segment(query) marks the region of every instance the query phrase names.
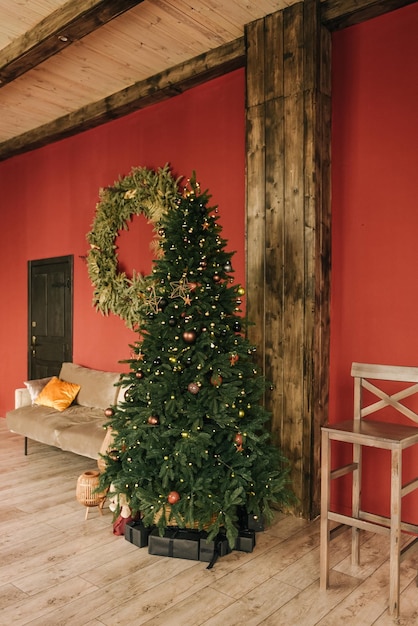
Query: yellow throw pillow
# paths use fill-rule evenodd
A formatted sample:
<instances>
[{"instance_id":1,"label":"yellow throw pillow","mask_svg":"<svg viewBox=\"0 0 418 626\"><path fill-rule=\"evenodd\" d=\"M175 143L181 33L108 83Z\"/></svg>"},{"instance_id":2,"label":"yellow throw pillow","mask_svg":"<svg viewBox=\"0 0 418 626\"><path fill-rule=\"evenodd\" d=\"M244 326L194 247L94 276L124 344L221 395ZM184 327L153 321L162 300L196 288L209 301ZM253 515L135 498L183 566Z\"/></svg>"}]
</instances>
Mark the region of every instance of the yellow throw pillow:
<instances>
[{"instance_id":1,"label":"yellow throw pillow","mask_svg":"<svg viewBox=\"0 0 418 626\"><path fill-rule=\"evenodd\" d=\"M80 385L64 381L55 376L54 376L45 386L36 398L35 403L41 405L53 408L59 411L63 411L71 405L80 389Z\"/></svg>"}]
</instances>

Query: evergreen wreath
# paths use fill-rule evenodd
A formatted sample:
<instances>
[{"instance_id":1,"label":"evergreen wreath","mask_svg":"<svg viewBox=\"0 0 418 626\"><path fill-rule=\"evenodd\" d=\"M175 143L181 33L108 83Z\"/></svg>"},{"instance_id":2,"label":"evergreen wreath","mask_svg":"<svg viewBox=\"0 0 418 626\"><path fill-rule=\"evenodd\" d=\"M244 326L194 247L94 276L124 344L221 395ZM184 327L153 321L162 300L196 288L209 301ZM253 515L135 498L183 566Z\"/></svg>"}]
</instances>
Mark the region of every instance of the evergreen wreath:
<instances>
[{"instance_id":1,"label":"evergreen wreath","mask_svg":"<svg viewBox=\"0 0 418 626\"><path fill-rule=\"evenodd\" d=\"M144 215L148 221L152 223L155 236L153 242L157 257L160 250L158 243L158 233L160 220L165 212L176 205L179 197L178 182L172 175L168 164L156 171L142 167L134 167L128 175L117 180L112 187L107 187L100 190L96 213L92 228L87 237L90 247L87 257L88 273L94 287L93 304L98 311L105 315L112 313L122 318L129 328L138 328L146 313L146 302L147 294L153 283L152 275L145 276L133 270L132 279L118 269L117 246L115 242L121 229L128 230L128 223L134 215Z\"/></svg>"}]
</instances>

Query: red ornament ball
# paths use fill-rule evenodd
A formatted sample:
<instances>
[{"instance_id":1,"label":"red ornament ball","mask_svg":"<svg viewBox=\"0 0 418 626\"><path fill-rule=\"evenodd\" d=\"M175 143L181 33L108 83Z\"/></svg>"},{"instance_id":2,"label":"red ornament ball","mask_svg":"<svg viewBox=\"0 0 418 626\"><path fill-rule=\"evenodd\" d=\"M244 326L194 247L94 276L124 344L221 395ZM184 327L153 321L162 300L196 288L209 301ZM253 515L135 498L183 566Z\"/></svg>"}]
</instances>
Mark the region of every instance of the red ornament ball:
<instances>
[{"instance_id":1,"label":"red ornament ball","mask_svg":"<svg viewBox=\"0 0 418 626\"><path fill-rule=\"evenodd\" d=\"M234 441L238 446L242 445L243 441L243 437L241 433L237 433L235 436Z\"/></svg>"},{"instance_id":2,"label":"red ornament ball","mask_svg":"<svg viewBox=\"0 0 418 626\"><path fill-rule=\"evenodd\" d=\"M198 384L194 382L190 382L188 386L188 390L191 394L195 395L198 394L199 390L200 389Z\"/></svg>"},{"instance_id":3,"label":"red ornament ball","mask_svg":"<svg viewBox=\"0 0 418 626\"><path fill-rule=\"evenodd\" d=\"M222 384L223 380L221 376L218 374L213 374L211 377L210 381L213 386L217 388L219 388Z\"/></svg>"},{"instance_id":4,"label":"red ornament ball","mask_svg":"<svg viewBox=\"0 0 418 626\"><path fill-rule=\"evenodd\" d=\"M148 421L149 424L154 425L158 425L159 423L159 418L156 416L149 416L147 421Z\"/></svg>"},{"instance_id":5,"label":"red ornament ball","mask_svg":"<svg viewBox=\"0 0 418 626\"><path fill-rule=\"evenodd\" d=\"M135 375L137 377L135 378L142 379L144 376L144 372L142 370L138 370Z\"/></svg>"},{"instance_id":6,"label":"red ornament ball","mask_svg":"<svg viewBox=\"0 0 418 626\"><path fill-rule=\"evenodd\" d=\"M175 491L171 491L168 495L167 499L170 504L174 504L178 502L180 499L180 495L179 493Z\"/></svg>"},{"instance_id":7,"label":"red ornament ball","mask_svg":"<svg viewBox=\"0 0 418 626\"><path fill-rule=\"evenodd\" d=\"M114 410L110 407L109 407L104 410L105 417L112 417L114 414Z\"/></svg>"}]
</instances>

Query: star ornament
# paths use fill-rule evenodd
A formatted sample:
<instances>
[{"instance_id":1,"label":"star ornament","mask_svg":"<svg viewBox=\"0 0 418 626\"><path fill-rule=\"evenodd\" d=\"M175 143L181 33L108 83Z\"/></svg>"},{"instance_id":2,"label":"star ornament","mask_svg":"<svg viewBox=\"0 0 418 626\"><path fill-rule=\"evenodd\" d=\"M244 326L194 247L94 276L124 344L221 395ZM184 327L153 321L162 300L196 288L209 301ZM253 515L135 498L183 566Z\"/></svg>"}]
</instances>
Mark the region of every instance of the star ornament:
<instances>
[{"instance_id":1,"label":"star ornament","mask_svg":"<svg viewBox=\"0 0 418 626\"><path fill-rule=\"evenodd\" d=\"M145 306L149 311L154 313L158 313L160 303L161 299L156 293L155 286L148 287L147 294L145 297Z\"/></svg>"},{"instance_id":2,"label":"star ornament","mask_svg":"<svg viewBox=\"0 0 418 626\"><path fill-rule=\"evenodd\" d=\"M183 299L189 294L190 289L188 281L183 277L180 281L176 281L170 282L170 286L172 290L169 298L175 298L179 297Z\"/></svg>"},{"instance_id":3,"label":"star ornament","mask_svg":"<svg viewBox=\"0 0 418 626\"><path fill-rule=\"evenodd\" d=\"M186 305L191 305L190 291L193 291L198 286L194 283L190 283L184 276L180 281L176 281L170 282L171 291L170 298L181 298Z\"/></svg>"}]
</instances>

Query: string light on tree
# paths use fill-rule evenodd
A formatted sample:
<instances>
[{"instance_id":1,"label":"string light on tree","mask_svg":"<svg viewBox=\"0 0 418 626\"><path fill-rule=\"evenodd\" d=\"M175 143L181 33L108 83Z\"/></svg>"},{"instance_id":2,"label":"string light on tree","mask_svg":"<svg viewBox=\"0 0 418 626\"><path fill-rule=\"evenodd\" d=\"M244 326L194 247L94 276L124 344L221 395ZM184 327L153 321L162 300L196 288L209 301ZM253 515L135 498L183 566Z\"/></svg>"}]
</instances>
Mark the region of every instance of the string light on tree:
<instances>
[{"instance_id":1,"label":"string light on tree","mask_svg":"<svg viewBox=\"0 0 418 626\"><path fill-rule=\"evenodd\" d=\"M238 534L236 507L245 507L249 513L271 519L273 514L271 504L286 504L292 497L288 479L288 467L278 448L273 445L265 425L270 417L261 403L266 385L253 363L253 347L246 338L247 321L237 308L246 291L233 281L232 254L227 251L227 241L221 237L220 212L210 204L210 195L203 191L192 176L187 186L172 199L154 227L158 234L159 254L154 262L151 281L141 293L141 310L146 313L138 322L138 340L133 344L129 372L123 375L121 385L127 389L125 398L109 417L109 424L115 433L114 446L118 451L118 459L106 458L106 469L101 478L102 488L111 484L125 496L133 513L140 514L144 524L164 528L167 523L167 504L175 523L206 528L212 539L223 526L232 547ZM150 175L146 180L155 181Z\"/></svg>"}]
</instances>

